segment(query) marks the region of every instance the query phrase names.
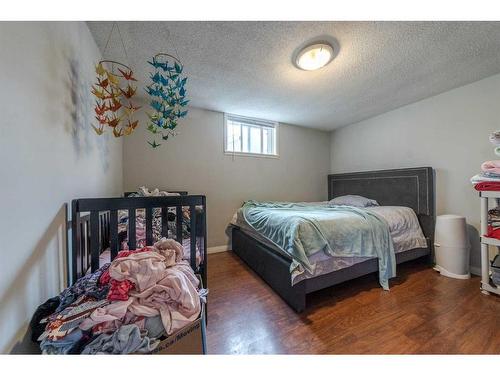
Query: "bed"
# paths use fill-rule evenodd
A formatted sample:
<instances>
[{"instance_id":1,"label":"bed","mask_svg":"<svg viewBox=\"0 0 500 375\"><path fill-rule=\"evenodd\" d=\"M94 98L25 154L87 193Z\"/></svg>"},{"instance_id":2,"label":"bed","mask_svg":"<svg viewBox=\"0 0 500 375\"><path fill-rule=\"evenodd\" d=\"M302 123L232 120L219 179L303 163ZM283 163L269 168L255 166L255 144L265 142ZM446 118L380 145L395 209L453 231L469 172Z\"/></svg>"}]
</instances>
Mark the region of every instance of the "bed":
<instances>
[{"instance_id":1,"label":"bed","mask_svg":"<svg viewBox=\"0 0 500 375\"><path fill-rule=\"evenodd\" d=\"M359 195L368 197L375 200L382 206L391 206L406 207L413 211L424 239L424 243L420 243L414 248L406 247L400 251L395 251L395 260L397 264L419 258L425 257L431 262L433 255L432 245L435 219L433 169L428 167L398 169L338 174L328 175L328 200L345 195ZM311 277L301 277L293 279L291 272L293 260L264 238L257 236L242 225L233 223L232 230L232 250L263 279L294 309L299 313L306 308L306 297L309 293L341 283L379 270L379 263L377 258L357 259L349 264L345 264L341 267L333 266L330 273L327 267L323 267L323 271ZM330 258L330 263L339 260ZM381 210L389 210L380 206Z\"/></svg>"}]
</instances>

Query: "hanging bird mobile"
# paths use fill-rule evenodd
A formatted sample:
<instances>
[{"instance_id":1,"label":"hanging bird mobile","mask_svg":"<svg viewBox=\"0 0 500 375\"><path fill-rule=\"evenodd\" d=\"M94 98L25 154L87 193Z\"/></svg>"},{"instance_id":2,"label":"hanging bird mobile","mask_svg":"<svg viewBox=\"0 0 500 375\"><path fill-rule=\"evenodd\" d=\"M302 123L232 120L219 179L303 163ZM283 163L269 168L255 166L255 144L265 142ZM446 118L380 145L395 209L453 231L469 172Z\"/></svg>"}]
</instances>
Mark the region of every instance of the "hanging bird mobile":
<instances>
[{"instance_id":1,"label":"hanging bird mobile","mask_svg":"<svg viewBox=\"0 0 500 375\"><path fill-rule=\"evenodd\" d=\"M102 60L97 64L95 69L97 82L92 87L92 93L96 98L96 102L94 108L97 124L92 124L93 128L98 135L102 135L105 131L107 127L112 128L112 132L115 137L130 135L138 125L138 121L133 118L134 113L141 107L134 105L132 99L138 89L133 86L133 82L137 81L133 76L132 70L126 65L110 60ZM115 65L118 65L117 72L114 69Z\"/></svg>"},{"instance_id":2,"label":"hanging bird mobile","mask_svg":"<svg viewBox=\"0 0 500 375\"><path fill-rule=\"evenodd\" d=\"M148 113L149 121L148 129L155 138L160 138L164 141L177 134L176 129L179 119L186 117L188 112L185 108L189 102L186 98L186 91L185 86L188 78L183 76L183 66L179 60L173 56L163 53L159 53L152 58L148 63L154 67L154 72L150 73L151 82L145 89L151 99L150 104L153 113ZM162 143L157 143L155 139L147 143L153 148L159 147Z\"/></svg>"}]
</instances>

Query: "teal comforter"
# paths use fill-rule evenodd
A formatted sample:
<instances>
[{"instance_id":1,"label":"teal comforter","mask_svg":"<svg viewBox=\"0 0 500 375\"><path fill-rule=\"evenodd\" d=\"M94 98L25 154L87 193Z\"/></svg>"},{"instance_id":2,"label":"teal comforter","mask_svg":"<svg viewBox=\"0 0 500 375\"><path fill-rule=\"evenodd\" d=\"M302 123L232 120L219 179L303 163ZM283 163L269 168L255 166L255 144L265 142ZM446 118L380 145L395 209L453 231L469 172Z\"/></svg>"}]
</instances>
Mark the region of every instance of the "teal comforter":
<instances>
[{"instance_id":1,"label":"teal comforter","mask_svg":"<svg viewBox=\"0 0 500 375\"><path fill-rule=\"evenodd\" d=\"M330 256L355 257L377 257L379 268L379 282L384 289L389 290L388 280L396 275L396 263L392 240L387 223L375 214L364 209L348 206L311 205L302 203L246 201L241 209L243 217L248 224L292 258L291 272L297 269L301 272L306 271L314 274L315 265L310 262L309 257L316 253L321 251Z\"/></svg>"}]
</instances>

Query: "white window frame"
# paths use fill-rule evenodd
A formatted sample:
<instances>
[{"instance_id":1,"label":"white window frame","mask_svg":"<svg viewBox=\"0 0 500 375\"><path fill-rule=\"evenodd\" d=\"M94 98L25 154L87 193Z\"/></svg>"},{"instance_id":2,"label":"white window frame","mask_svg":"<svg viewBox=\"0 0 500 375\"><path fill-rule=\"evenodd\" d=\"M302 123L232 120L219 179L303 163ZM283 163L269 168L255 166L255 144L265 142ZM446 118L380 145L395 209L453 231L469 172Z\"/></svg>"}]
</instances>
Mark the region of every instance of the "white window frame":
<instances>
[{"instance_id":1,"label":"white window frame","mask_svg":"<svg viewBox=\"0 0 500 375\"><path fill-rule=\"evenodd\" d=\"M223 129L224 133L223 146L223 150L225 155L231 155L256 157L269 158L279 158L279 123L277 122L260 119L249 117L226 113L224 113L224 118ZM275 154L254 153L250 152L237 151L233 151L227 150L227 124L228 120L239 121L237 122L247 123L251 125L256 125L262 127L269 127L274 128L275 144ZM261 133L261 148L264 147L262 139L262 130Z\"/></svg>"}]
</instances>

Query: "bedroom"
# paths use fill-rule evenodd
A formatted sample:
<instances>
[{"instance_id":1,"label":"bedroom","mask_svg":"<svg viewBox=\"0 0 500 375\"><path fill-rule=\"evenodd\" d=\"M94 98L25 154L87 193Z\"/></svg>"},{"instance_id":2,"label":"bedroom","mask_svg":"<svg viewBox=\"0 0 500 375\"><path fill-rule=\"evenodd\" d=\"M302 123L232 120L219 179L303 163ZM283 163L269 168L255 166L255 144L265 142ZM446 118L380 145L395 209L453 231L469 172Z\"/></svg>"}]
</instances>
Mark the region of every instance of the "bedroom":
<instances>
[{"instance_id":1,"label":"bedroom","mask_svg":"<svg viewBox=\"0 0 500 375\"><path fill-rule=\"evenodd\" d=\"M58 17L65 22L27 20L22 14L0 23L3 116L0 152L2 159L1 225L4 239L0 299L0 352L7 354L132 352L240 354L500 354L499 258L495 208L500 172L499 150L500 54L500 22L479 15L480 23L440 16L428 21L414 21L413 16L376 14L373 20L350 16L329 19L317 14L287 18L228 15L224 21L214 15L155 21L128 15L99 17L89 12ZM117 336L128 328L142 347L118 349ZM156 322L161 333L147 336ZM85 316L73 317L84 305ZM177 288L174 302L168 288ZM170 284L173 275L183 282Z\"/></svg>"}]
</instances>

